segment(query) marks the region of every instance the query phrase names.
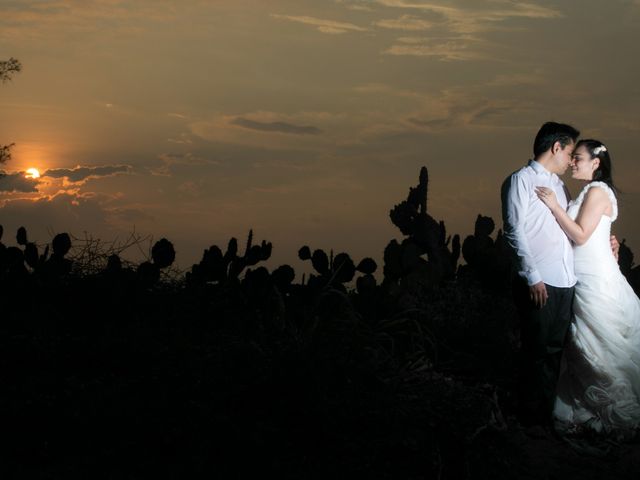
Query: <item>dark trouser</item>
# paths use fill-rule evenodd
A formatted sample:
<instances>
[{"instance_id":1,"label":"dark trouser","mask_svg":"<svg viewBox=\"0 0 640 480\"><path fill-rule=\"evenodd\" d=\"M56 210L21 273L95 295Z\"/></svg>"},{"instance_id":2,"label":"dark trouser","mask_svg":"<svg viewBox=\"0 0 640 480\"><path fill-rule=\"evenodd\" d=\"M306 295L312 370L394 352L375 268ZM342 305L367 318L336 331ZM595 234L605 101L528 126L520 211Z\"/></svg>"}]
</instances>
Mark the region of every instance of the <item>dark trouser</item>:
<instances>
[{"instance_id":1,"label":"dark trouser","mask_svg":"<svg viewBox=\"0 0 640 480\"><path fill-rule=\"evenodd\" d=\"M520 412L523 419L533 423L545 423L550 421L560 366L561 355L571 318L571 309L574 293L574 287L564 288L553 287L545 284L548 296L546 306L537 309L529 297L529 288L522 280L516 280L513 291L520 318L521 338L521 361L519 385Z\"/></svg>"}]
</instances>

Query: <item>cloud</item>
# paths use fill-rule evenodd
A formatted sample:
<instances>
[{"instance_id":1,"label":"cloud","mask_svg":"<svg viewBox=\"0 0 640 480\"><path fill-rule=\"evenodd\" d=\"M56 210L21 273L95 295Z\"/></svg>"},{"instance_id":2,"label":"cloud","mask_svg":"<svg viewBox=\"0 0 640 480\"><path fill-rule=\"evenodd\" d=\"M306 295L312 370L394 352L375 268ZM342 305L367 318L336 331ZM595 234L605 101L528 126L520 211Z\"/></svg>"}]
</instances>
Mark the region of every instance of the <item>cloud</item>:
<instances>
[{"instance_id":1,"label":"cloud","mask_svg":"<svg viewBox=\"0 0 640 480\"><path fill-rule=\"evenodd\" d=\"M193 141L191 137L188 133L183 132L178 135L178 138L168 138L167 141L168 142L180 145L189 145L193 144Z\"/></svg>"},{"instance_id":2,"label":"cloud","mask_svg":"<svg viewBox=\"0 0 640 480\"><path fill-rule=\"evenodd\" d=\"M424 127L428 129L436 129L451 126L453 122L450 118L439 118L426 120L422 120L418 118L412 118L407 119L410 123L416 126L420 127Z\"/></svg>"},{"instance_id":3,"label":"cloud","mask_svg":"<svg viewBox=\"0 0 640 480\"><path fill-rule=\"evenodd\" d=\"M487 105L479 109L471 114L468 121L470 123L482 123L486 120L493 119L498 116L503 115L511 111L512 107L508 106L491 105Z\"/></svg>"},{"instance_id":4,"label":"cloud","mask_svg":"<svg viewBox=\"0 0 640 480\"><path fill-rule=\"evenodd\" d=\"M230 123L244 128L267 132L275 132L300 135L315 135L321 133L321 130L314 126L299 126L280 121L270 122L262 122L249 119L242 117L238 117L231 121Z\"/></svg>"},{"instance_id":5,"label":"cloud","mask_svg":"<svg viewBox=\"0 0 640 480\"><path fill-rule=\"evenodd\" d=\"M399 0L374 0L370 3L395 11L410 10L413 14L403 14L396 18L385 18L374 21L373 26L379 29L396 30L408 32L429 32L429 36L421 37L400 37L380 52L387 55L421 57L449 61L498 60L504 58L496 52L505 46L491 42L483 33L495 31L525 30L519 23L516 28L510 20L517 19L544 20L562 18L564 13L556 9L513 0L493 0L489 2L476 2L454 6L450 3L441 0L423 1ZM355 6L361 4L354 1Z\"/></svg>"},{"instance_id":6,"label":"cloud","mask_svg":"<svg viewBox=\"0 0 640 480\"><path fill-rule=\"evenodd\" d=\"M318 31L327 34L341 34L351 32L363 32L368 31L368 29L351 23L341 22L330 20L320 19L308 16L296 16L275 14L271 14L272 17L279 19L306 24L316 27Z\"/></svg>"},{"instance_id":7,"label":"cloud","mask_svg":"<svg viewBox=\"0 0 640 480\"><path fill-rule=\"evenodd\" d=\"M61 178L65 178L69 181L74 183L83 182L89 179L115 175L122 173L129 173L132 167L128 165L106 165L108 166L88 167L83 167L79 166L71 169L65 168L46 170L41 177Z\"/></svg>"},{"instance_id":8,"label":"cloud","mask_svg":"<svg viewBox=\"0 0 640 480\"><path fill-rule=\"evenodd\" d=\"M416 127L430 131L439 131L445 129L455 128L476 129L515 127L519 124L518 119L531 113L532 105L524 99L497 99L484 96L479 93L467 92L460 89L451 89L441 92L444 99L442 106L445 107L440 111L431 111L423 109L423 113L418 113L408 118L406 122Z\"/></svg>"},{"instance_id":9,"label":"cloud","mask_svg":"<svg viewBox=\"0 0 640 480\"><path fill-rule=\"evenodd\" d=\"M389 55L406 56L435 57L442 60L457 61L476 60L489 58L477 49L472 48L470 41L451 40L443 41L435 39L416 37L402 37L396 40L398 42L382 52ZM472 42L477 42L477 39Z\"/></svg>"},{"instance_id":10,"label":"cloud","mask_svg":"<svg viewBox=\"0 0 640 480\"><path fill-rule=\"evenodd\" d=\"M472 7L453 7L435 2L413 2L405 0L375 0L379 5L400 9L410 9L435 14L450 26L453 31L460 33L471 33L488 30L494 28L492 24L512 18L551 19L561 18L565 16L558 10L528 3L508 0L496 0L492 2L478 2Z\"/></svg>"},{"instance_id":11,"label":"cloud","mask_svg":"<svg viewBox=\"0 0 640 480\"><path fill-rule=\"evenodd\" d=\"M153 175L166 176L172 176L176 166L188 165L192 166L209 165L219 165L220 161L205 158L189 152L185 153L164 153L159 155L158 158L161 164L159 167L150 169L150 171Z\"/></svg>"},{"instance_id":12,"label":"cloud","mask_svg":"<svg viewBox=\"0 0 640 480\"><path fill-rule=\"evenodd\" d=\"M142 30L141 20L166 23L175 19L177 8L170 0L159 0L152 2L131 2L96 0L68 0L54 1L30 0L8 1L4 0L2 6L5 14L0 17L0 37L9 40L19 38L23 40L47 38L53 31L64 32L71 38L78 34L94 33L99 31L105 34L112 34L126 32L138 32Z\"/></svg>"},{"instance_id":13,"label":"cloud","mask_svg":"<svg viewBox=\"0 0 640 480\"><path fill-rule=\"evenodd\" d=\"M534 72L530 73L499 74L485 85L493 87L505 87L535 85L541 85L546 81L541 72Z\"/></svg>"},{"instance_id":14,"label":"cloud","mask_svg":"<svg viewBox=\"0 0 640 480\"><path fill-rule=\"evenodd\" d=\"M383 28L400 30L413 31L426 30L433 26L433 23L411 15L403 15L396 19L385 19L374 22L374 25Z\"/></svg>"},{"instance_id":15,"label":"cloud","mask_svg":"<svg viewBox=\"0 0 640 480\"><path fill-rule=\"evenodd\" d=\"M29 193L38 192L37 186L40 182L36 179L25 177L25 172L18 172L7 174L0 173L0 192L16 192Z\"/></svg>"},{"instance_id":16,"label":"cloud","mask_svg":"<svg viewBox=\"0 0 640 480\"><path fill-rule=\"evenodd\" d=\"M416 99L427 98L428 95L411 90L396 88L386 84L374 83L370 83L368 84L359 85L353 88L355 92L363 94L380 94L411 99L413 101Z\"/></svg>"},{"instance_id":17,"label":"cloud","mask_svg":"<svg viewBox=\"0 0 640 480\"><path fill-rule=\"evenodd\" d=\"M539 118L547 118L545 101L549 101L549 94L546 90L537 88L530 89L518 87L518 82L524 82L529 75L523 73L504 78L505 85L513 83L511 88L489 86L488 82L455 86L427 91L414 90L396 87L388 84L365 84L354 87L353 91L361 95L374 95L378 97L391 97L380 102L384 104L392 102L396 109L388 118L386 123L388 131L393 131L394 123L408 132L417 130L441 134L449 130L462 128L466 131L479 131L486 132L488 128L502 129L507 128L521 128L531 122L537 123ZM540 85L546 81L542 71L533 70L531 74ZM554 92L553 102L561 96ZM370 132L378 133L369 128Z\"/></svg>"},{"instance_id":18,"label":"cloud","mask_svg":"<svg viewBox=\"0 0 640 480\"><path fill-rule=\"evenodd\" d=\"M475 2L465 6L456 6L436 0L429 2L402 0L375 0L377 4L389 8L418 12L421 16L402 15L397 20L381 20L375 23L378 27L412 31L428 30L436 32L437 37L419 40L403 38L398 39L394 44L382 52L386 54L426 57L433 57L443 60L481 60L498 57L495 52L498 45L490 43L480 35L487 32L513 30L515 26L507 20L518 19L545 20L561 18L565 15L559 10L512 0L494 0L490 2ZM522 30L522 26L518 25L517 29Z\"/></svg>"},{"instance_id":19,"label":"cloud","mask_svg":"<svg viewBox=\"0 0 640 480\"><path fill-rule=\"evenodd\" d=\"M374 10L371 7L363 5L349 5L348 4L347 9L355 11L361 11L370 12ZM640 0L638 0L639 1L640 3Z\"/></svg>"}]
</instances>

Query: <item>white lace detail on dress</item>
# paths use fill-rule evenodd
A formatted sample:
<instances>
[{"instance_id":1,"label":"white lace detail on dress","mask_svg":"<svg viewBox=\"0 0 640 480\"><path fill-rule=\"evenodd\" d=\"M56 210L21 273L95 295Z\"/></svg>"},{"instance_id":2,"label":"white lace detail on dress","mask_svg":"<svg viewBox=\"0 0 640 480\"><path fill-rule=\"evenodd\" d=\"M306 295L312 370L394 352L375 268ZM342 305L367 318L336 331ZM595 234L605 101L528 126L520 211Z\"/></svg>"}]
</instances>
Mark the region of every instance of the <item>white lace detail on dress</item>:
<instances>
[{"instance_id":1,"label":"white lace detail on dress","mask_svg":"<svg viewBox=\"0 0 640 480\"><path fill-rule=\"evenodd\" d=\"M611 218L610 216L612 222L616 220L618 215L618 211L617 200L614 193L610 187L604 182L598 181L592 181L584 187L576 199L573 204L577 205L581 205L589 189L593 187L599 187L605 190L611 202L613 211Z\"/></svg>"}]
</instances>

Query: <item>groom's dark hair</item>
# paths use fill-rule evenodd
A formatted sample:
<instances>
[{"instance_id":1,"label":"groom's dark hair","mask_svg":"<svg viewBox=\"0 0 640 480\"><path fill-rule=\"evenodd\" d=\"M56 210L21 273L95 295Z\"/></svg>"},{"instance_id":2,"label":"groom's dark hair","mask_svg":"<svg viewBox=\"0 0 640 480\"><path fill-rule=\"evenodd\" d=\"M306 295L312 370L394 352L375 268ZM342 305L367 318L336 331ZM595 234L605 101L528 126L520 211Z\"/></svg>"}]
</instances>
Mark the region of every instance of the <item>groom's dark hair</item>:
<instances>
[{"instance_id":1,"label":"groom's dark hair","mask_svg":"<svg viewBox=\"0 0 640 480\"><path fill-rule=\"evenodd\" d=\"M534 158L537 158L545 152L552 148L555 142L559 142L563 149L567 145L576 141L580 133L579 131L570 125L553 122L548 122L542 125L535 138L533 148Z\"/></svg>"}]
</instances>

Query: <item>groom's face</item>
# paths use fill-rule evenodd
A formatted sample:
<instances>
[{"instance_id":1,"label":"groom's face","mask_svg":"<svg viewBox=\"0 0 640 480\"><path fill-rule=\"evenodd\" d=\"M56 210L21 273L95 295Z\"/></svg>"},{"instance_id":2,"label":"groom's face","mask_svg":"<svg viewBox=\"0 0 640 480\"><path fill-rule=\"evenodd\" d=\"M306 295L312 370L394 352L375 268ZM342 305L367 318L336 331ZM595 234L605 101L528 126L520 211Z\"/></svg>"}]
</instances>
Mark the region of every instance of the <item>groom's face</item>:
<instances>
[{"instance_id":1,"label":"groom's face","mask_svg":"<svg viewBox=\"0 0 640 480\"><path fill-rule=\"evenodd\" d=\"M553 160L554 173L558 175L563 175L571 164L573 151L575 147L575 142L571 142L564 147L563 148L560 142L556 142L552 148L553 152Z\"/></svg>"}]
</instances>

